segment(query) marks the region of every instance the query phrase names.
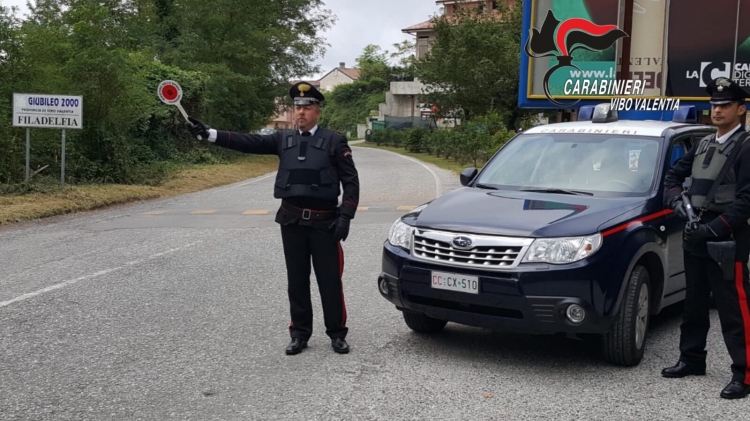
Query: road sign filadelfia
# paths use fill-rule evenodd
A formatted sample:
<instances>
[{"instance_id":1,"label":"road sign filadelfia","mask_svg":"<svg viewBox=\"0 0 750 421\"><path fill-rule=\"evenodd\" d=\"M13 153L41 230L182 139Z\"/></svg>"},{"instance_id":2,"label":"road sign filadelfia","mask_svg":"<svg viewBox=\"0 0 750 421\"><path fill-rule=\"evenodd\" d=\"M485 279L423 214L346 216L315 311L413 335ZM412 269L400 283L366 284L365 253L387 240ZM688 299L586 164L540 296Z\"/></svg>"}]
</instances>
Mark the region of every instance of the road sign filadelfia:
<instances>
[{"instance_id":1,"label":"road sign filadelfia","mask_svg":"<svg viewBox=\"0 0 750 421\"><path fill-rule=\"evenodd\" d=\"M14 93L13 118L13 126L17 127L36 128L69 129L82 129L82 116L83 100L82 96Z\"/></svg>"},{"instance_id":2,"label":"road sign filadelfia","mask_svg":"<svg viewBox=\"0 0 750 421\"><path fill-rule=\"evenodd\" d=\"M83 129L82 118L83 98L80 96L40 94L14 93L13 110L13 127L26 127L26 157L25 180L27 184L30 179L30 152L31 148L30 135L30 128L39 128L62 129L61 158L61 187L65 186L65 175L66 129Z\"/></svg>"}]
</instances>

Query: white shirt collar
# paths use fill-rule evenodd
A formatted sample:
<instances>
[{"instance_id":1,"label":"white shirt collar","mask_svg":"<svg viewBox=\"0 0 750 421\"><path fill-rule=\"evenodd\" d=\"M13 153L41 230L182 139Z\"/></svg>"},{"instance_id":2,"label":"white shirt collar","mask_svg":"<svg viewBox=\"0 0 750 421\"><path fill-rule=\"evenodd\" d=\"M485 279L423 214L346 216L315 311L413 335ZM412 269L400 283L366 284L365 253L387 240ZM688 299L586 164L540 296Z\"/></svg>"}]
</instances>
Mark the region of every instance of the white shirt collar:
<instances>
[{"instance_id":1,"label":"white shirt collar","mask_svg":"<svg viewBox=\"0 0 750 421\"><path fill-rule=\"evenodd\" d=\"M726 133L722 136L717 136L716 141L720 144L722 144L726 142L731 136L733 134L739 129L741 128L741 123L740 123L732 130Z\"/></svg>"},{"instance_id":2,"label":"white shirt collar","mask_svg":"<svg viewBox=\"0 0 750 421\"><path fill-rule=\"evenodd\" d=\"M318 128L318 127L317 123L310 131L311 136L313 136L316 132ZM300 134L304 133L302 131L298 129L299 134Z\"/></svg>"}]
</instances>

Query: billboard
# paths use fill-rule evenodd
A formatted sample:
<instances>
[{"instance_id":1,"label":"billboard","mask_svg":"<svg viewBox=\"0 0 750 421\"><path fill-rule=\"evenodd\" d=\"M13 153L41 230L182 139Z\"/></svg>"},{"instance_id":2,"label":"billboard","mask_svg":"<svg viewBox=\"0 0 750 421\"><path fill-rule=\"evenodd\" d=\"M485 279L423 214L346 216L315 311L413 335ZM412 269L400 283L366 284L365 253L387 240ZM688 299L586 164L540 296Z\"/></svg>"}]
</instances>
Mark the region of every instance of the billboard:
<instances>
[{"instance_id":1,"label":"billboard","mask_svg":"<svg viewBox=\"0 0 750 421\"><path fill-rule=\"evenodd\" d=\"M706 83L717 76L728 76L750 90L750 19L739 19L742 15L750 17L750 0L682 0L678 2L663 0L632 0L632 16L625 20L626 0L524 0L519 106L525 108L559 108L561 103L575 103L575 107L607 101L616 96L607 90L571 89L581 83L609 86L617 80L635 80L642 84L636 96L647 98L662 97L680 98L682 105L695 105L700 109L709 109L708 97L705 91ZM545 37L550 38L546 45L557 49L550 54L542 55L528 45L539 46ZM623 60L627 61L628 73L621 75ZM597 38L599 48L593 48L592 37ZM560 65L565 54L569 56L565 66Z\"/></svg>"},{"instance_id":2,"label":"billboard","mask_svg":"<svg viewBox=\"0 0 750 421\"><path fill-rule=\"evenodd\" d=\"M667 61L669 71L666 89L667 94L694 99L707 99L705 89L708 82L717 77L723 76L734 80L745 89L750 88L750 0L716 0L709 2L701 0L680 0L680 7L671 7L669 11Z\"/></svg>"},{"instance_id":3,"label":"billboard","mask_svg":"<svg viewBox=\"0 0 750 421\"><path fill-rule=\"evenodd\" d=\"M590 95L566 95L565 82L570 79L575 80L587 79L591 81L614 80L616 73L616 45L612 45L600 51L593 51L586 49L580 49L568 52L574 61L574 66L569 66L552 71L548 76L547 89L553 98L561 99L586 98ZM543 34L549 23L550 10L555 23L561 23L577 18L582 18L600 26L605 25L617 25L618 19L618 0L597 0L593 1L579 0L533 0L531 5L533 18L531 24L532 28L540 28ZM557 54L531 59L529 65L529 77L528 88L532 98L546 98L544 80L549 71L557 67L560 55L564 55L563 48L563 41L557 46ZM558 34L563 28L558 26L553 33ZM556 39L551 42L557 44ZM528 50L525 55L529 57Z\"/></svg>"}]
</instances>

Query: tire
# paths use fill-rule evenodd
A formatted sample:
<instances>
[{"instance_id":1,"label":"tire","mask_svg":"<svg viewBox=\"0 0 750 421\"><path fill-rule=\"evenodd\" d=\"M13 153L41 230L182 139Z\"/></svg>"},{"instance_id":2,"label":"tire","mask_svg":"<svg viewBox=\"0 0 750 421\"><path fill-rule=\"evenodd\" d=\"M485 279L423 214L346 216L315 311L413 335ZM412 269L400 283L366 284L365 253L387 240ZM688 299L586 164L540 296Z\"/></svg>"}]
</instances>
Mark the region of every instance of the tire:
<instances>
[{"instance_id":1,"label":"tire","mask_svg":"<svg viewBox=\"0 0 750 421\"><path fill-rule=\"evenodd\" d=\"M602 337L602 345L604 358L611 363L624 366L634 366L640 363L643 357L650 319L650 275L644 266L636 265L630 275L625 294L619 311L609 332Z\"/></svg>"},{"instance_id":2,"label":"tire","mask_svg":"<svg viewBox=\"0 0 750 421\"><path fill-rule=\"evenodd\" d=\"M447 321L440 320L429 317L421 313L410 312L408 311L403 311L403 317L407 326L414 331L418 333L438 333L447 325Z\"/></svg>"}]
</instances>

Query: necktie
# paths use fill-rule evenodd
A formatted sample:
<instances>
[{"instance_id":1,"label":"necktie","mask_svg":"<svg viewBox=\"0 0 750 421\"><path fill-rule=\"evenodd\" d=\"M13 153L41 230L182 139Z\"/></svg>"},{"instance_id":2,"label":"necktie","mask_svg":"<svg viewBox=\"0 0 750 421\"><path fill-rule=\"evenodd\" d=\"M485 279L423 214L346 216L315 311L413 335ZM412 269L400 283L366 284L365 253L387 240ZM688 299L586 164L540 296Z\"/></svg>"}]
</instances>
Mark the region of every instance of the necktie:
<instances>
[{"instance_id":1,"label":"necktie","mask_svg":"<svg viewBox=\"0 0 750 421\"><path fill-rule=\"evenodd\" d=\"M298 161L304 161L306 157L307 141L306 139L301 141L299 149ZM306 137L312 136L310 132L303 132L301 136Z\"/></svg>"}]
</instances>

